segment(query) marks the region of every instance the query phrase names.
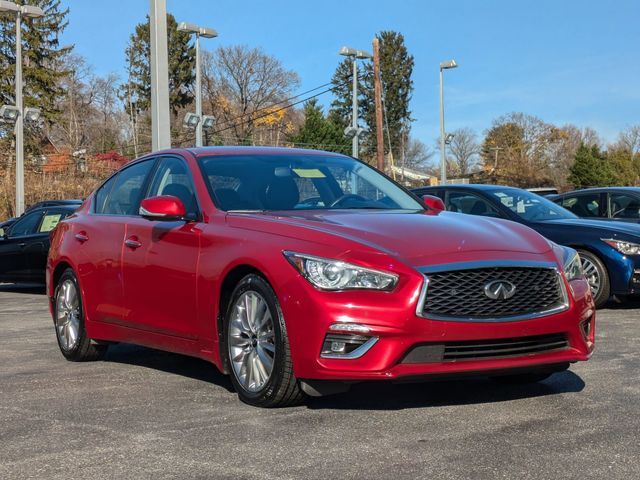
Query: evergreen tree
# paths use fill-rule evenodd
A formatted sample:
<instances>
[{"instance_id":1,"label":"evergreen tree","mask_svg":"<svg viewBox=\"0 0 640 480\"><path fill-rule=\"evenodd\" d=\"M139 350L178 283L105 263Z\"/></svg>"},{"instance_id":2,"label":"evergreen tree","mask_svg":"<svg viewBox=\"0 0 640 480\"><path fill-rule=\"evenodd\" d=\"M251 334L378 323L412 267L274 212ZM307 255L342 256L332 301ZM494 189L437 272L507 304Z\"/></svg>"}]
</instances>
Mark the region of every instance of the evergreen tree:
<instances>
[{"instance_id":1,"label":"evergreen tree","mask_svg":"<svg viewBox=\"0 0 640 480\"><path fill-rule=\"evenodd\" d=\"M173 15L167 14L169 96L170 106L175 116L179 109L187 106L193 101L193 86L195 79L195 47L190 44L191 37L188 32L178 31L176 21ZM151 88L151 78L149 61L150 53L150 30L149 19L147 15L146 22L138 24L135 28L135 33L131 35L130 40L125 52L129 77L129 85L123 85L123 98L126 93L127 100L126 105L127 112L131 115L127 87L131 90L131 104L138 114L150 110Z\"/></svg>"},{"instance_id":2,"label":"evergreen tree","mask_svg":"<svg viewBox=\"0 0 640 480\"><path fill-rule=\"evenodd\" d=\"M344 153L350 153L350 142L343 133L341 125L337 124L330 118L326 118L316 99L313 99L305 103L304 110L305 118L303 124L298 132L291 140L295 144L301 144L300 146Z\"/></svg>"},{"instance_id":3,"label":"evergreen tree","mask_svg":"<svg viewBox=\"0 0 640 480\"><path fill-rule=\"evenodd\" d=\"M24 107L36 107L41 109L44 120L48 123L54 121L58 113L56 106L57 100L63 92L60 86L60 80L66 73L63 67L62 57L70 52L72 47L61 47L58 39L67 26L68 8L61 9L61 0L27 0L19 3L41 7L44 12L43 17L33 19L23 18L22 23L23 87ZM15 14L2 14L0 18L0 103L14 105L15 101Z\"/></svg>"},{"instance_id":4,"label":"evergreen tree","mask_svg":"<svg viewBox=\"0 0 640 480\"><path fill-rule=\"evenodd\" d=\"M606 158L602 153L597 145L589 146L582 144L577 150L575 162L570 169L570 173L568 180L577 188L608 186L617 183L617 179L614 172Z\"/></svg>"},{"instance_id":5,"label":"evergreen tree","mask_svg":"<svg viewBox=\"0 0 640 480\"><path fill-rule=\"evenodd\" d=\"M331 104L329 115L335 123L340 125L343 129L351 124L352 110L353 68L353 60L350 58L346 58L337 67L332 78L332 82L333 86L332 91L334 98ZM358 89L359 105L358 105L360 124L362 124L363 111L363 104L366 99L364 94L363 73L362 66L360 63L359 68Z\"/></svg>"}]
</instances>

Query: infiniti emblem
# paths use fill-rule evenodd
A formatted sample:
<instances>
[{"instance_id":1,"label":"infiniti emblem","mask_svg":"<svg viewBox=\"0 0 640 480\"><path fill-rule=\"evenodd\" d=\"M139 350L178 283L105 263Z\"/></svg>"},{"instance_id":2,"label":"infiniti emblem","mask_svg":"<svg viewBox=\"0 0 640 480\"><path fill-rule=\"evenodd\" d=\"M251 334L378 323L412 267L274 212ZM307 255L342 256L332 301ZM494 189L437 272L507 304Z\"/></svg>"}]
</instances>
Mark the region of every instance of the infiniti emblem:
<instances>
[{"instance_id":1,"label":"infiniti emblem","mask_svg":"<svg viewBox=\"0 0 640 480\"><path fill-rule=\"evenodd\" d=\"M516 291L516 286L512 283L508 281L504 280L495 280L488 283L484 286L484 292L487 297L494 300L505 300L513 297Z\"/></svg>"}]
</instances>

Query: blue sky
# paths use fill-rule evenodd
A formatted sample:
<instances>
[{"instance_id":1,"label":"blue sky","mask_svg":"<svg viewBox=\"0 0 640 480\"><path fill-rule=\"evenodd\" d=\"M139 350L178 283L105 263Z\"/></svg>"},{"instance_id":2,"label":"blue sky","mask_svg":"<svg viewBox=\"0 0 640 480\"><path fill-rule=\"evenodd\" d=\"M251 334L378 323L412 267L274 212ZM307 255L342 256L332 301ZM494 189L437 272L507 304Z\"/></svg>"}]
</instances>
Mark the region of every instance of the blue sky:
<instances>
[{"instance_id":1,"label":"blue sky","mask_svg":"<svg viewBox=\"0 0 640 480\"><path fill-rule=\"evenodd\" d=\"M438 135L438 65L441 60L455 58L460 68L445 73L445 98L448 130L468 126L482 134L496 117L512 111L522 111L559 125L568 123L595 128L606 141L613 141L621 129L640 122L640 0L449 0L445 1L417 0L322 1L286 0L167 0L167 8L180 21L188 21L216 28L221 36L202 44L212 49L219 45L244 44L263 48L301 76L300 92L328 82L340 58L336 52L343 45L370 50L373 35L380 30L397 30L404 34L408 48L415 58L414 78L415 90L411 106L414 118L413 135L431 146ZM142 21L149 8L149 0L62 0L70 8L69 25L62 38L62 44L75 44L76 52L86 57L99 75L114 72L123 75L125 46L136 23ZM331 101L328 95L321 99L326 105Z\"/></svg>"}]
</instances>

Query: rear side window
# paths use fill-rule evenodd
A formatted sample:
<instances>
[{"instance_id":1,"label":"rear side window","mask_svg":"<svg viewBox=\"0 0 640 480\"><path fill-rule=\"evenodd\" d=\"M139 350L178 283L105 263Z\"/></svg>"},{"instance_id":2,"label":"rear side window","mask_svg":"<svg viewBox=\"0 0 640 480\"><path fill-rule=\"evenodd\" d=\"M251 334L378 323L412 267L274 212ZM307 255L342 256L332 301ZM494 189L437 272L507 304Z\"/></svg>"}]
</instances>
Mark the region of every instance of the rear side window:
<instances>
[{"instance_id":1,"label":"rear side window","mask_svg":"<svg viewBox=\"0 0 640 480\"><path fill-rule=\"evenodd\" d=\"M35 234L37 231L37 229L44 212L43 211L39 211L28 214L19 220L10 228L9 235L12 237L25 236Z\"/></svg>"},{"instance_id":2,"label":"rear side window","mask_svg":"<svg viewBox=\"0 0 640 480\"><path fill-rule=\"evenodd\" d=\"M611 217L619 219L636 219L640 218L640 199L634 196L623 194L611 194L610 200L611 208Z\"/></svg>"},{"instance_id":3,"label":"rear side window","mask_svg":"<svg viewBox=\"0 0 640 480\"><path fill-rule=\"evenodd\" d=\"M115 178L114 184L105 202L101 213L109 215L138 215L139 203L145 181L154 163L154 160L147 160L135 164L121 171Z\"/></svg>"},{"instance_id":4,"label":"rear side window","mask_svg":"<svg viewBox=\"0 0 640 480\"><path fill-rule=\"evenodd\" d=\"M38 231L41 233L49 232L55 228L63 216L61 213L52 213L50 214L46 214L43 219Z\"/></svg>"}]
</instances>

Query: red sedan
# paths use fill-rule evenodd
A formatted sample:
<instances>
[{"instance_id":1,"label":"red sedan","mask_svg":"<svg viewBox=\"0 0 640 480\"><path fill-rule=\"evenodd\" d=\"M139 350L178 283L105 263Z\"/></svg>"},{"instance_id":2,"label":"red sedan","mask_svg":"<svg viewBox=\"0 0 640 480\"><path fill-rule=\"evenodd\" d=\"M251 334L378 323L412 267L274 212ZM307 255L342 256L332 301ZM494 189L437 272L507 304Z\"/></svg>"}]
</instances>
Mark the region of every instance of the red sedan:
<instances>
[{"instance_id":1,"label":"red sedan","mask_svg":"<svg viewBox=\"0 0 640 480\"><path fill-rule=\"evenodd\" d=\"M417 380L455 374L479 374L514 381L537 381L589 358L594 346L594 305L575 250L554 244L525 226L502 220L441 212L441 202L433 197L420 200L363 162L338 154L309 150L219 147L162 151L129 163L100 186L75 214L61 222L52 235L47 268L48 293L59 347L66 358L75 361L99 359L112 342L129 342L203 358L229 374L242 401L259 406L293 405L308 396L342 391L354 382L370 380Z\"/></svg>"}]
</instances>

